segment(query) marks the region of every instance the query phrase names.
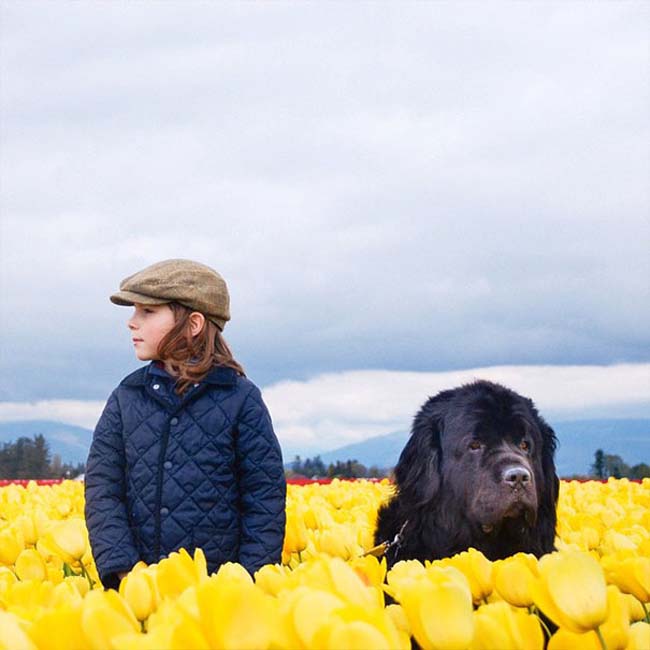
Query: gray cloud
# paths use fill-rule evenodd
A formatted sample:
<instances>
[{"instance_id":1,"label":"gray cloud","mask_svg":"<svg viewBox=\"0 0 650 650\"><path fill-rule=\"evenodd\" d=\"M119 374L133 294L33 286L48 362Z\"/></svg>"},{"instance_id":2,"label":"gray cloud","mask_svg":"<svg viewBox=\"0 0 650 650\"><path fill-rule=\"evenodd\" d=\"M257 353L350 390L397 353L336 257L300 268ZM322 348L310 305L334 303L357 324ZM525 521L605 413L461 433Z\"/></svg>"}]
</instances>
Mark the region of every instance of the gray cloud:
<instances>
[{"instance_id":1,"label":"gray cloud","mask_svg":"<svg viewBox=\"0 0 650 650\"><path fill-rule=\"evenodd\" d=\"M122 277L155 260L175 256L194 257L219 268L231 285L234 319L225 332L253 378L263 383L349 369L436 370L498 364L610 363L648 360L649 197L647 4L485 4L466 8L444 3L361 5L226 4L19 4L2 6L0 210L0 290L4 353L0 399L101 398L132 364L124 324L127 312L111 306L106 298Z\"/></svg>"}]
</instances>

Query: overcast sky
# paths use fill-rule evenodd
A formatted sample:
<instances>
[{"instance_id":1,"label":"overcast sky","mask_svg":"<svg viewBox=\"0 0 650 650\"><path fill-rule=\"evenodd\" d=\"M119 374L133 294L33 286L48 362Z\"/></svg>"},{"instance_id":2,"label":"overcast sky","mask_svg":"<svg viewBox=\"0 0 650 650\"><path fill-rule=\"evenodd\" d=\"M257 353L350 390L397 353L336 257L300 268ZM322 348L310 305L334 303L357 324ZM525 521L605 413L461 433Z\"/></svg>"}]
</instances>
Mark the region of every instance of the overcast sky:
<instances>
[{"instance_id":1,"label":"overcast sky","mask_svg":"<svg viewBox=\"0 0 650 650\"><path fill-rule=\"evenodd\" d=\"M249 374L283 408L277 391L293 382L325 390L319 379L376 370L364 380L377 383L382 372L432 373L492 366L606 366L650 362L650 194L649 3L586 3L350 3L5 2L1 4L0 313L2 332L0 400L13 404L43 400L103 401L123 376L136 367L125 324L129 311L107 302L122 278L159 259L187 256L213 266L227 279L232 295L232 319L224 332ZM645 401L650 404L650 376L645 371ZM335 417L340 401L327 411Z\"/></svg>"}]
</instances>

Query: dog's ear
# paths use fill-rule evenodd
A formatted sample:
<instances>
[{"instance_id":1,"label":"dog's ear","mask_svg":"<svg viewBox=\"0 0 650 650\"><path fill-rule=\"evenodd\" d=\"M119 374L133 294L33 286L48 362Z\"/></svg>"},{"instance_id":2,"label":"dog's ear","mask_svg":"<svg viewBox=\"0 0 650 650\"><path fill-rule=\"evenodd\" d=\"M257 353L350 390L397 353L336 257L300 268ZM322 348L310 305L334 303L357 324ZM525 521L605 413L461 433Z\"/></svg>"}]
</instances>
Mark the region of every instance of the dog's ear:
<instances>
[{"instance_id":1,"label":"dog's ear","mask_svg":"<svg viewBox=\"0 0 650 650\"><path fill-rule=\"evenodd\" d=\"M395 469L395 476L398 489L401 499L412 506L421 506L431 501L437 493L440 485L440 464L441 460L440 439L443 424L446 401L441 394L428 400L417 414L414 420L410 437L400 456L398 463Z\"/></svg>"},{"instance_id":2,"label":"dog's ear","mask_svg":"<svg viewBox=\"0 0 650 650\"><path fill-rule=\"evenodd\" d=\"M556 473L554 458L555 451L557 444L557 439L553 429L537 414L536 420L542 434L543 446L542 444L541 461L543 478L541 482L540 499L538 514L538 541L543 553L551 552L554 548L554 543L556 531L556 522L557 518L556 509L559 492L559 479Z\"/></svg>"}]
</instances>

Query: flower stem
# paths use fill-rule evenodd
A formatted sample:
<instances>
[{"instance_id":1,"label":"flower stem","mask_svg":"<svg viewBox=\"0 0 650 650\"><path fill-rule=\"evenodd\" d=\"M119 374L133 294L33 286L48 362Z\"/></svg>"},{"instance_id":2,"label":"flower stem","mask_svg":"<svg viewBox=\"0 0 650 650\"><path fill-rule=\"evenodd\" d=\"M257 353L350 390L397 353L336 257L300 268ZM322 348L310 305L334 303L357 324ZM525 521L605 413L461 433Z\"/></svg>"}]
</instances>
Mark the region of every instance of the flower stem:
<instances>
[{"instance_id":1,"label":"flower stem","mask_svg":"<svg viewBox=\"0 0 650 650\"><path fill-rule=\"evenodd\" d=\"M646 622L650 624L650 612L647 605L642 601L640 601L643 608L645 614L645 618Z\"/></svg>"},{"instance_id":2,"label":"flower stem","mask_svg":"<svg viewBox=\"0 0 650 650\"><path fill-rule=\"evenodd\" d=\"M598 636L601 646L603 650L607 650L607 646L604 638L601 631L600 627L597 627L596 630L595 630Z\"/></svg>"},{"instance_id":3,"label":"flower stem","mask_svg":"<svg viewBox=\"0 0 650 650\"><path fill-rule=\"evenodd\" d=\"M536 615L542 627L547 639L550 639L552 635L550 630L542 618L540 610L534 605L529 608L530 612Z\"/></svg>"}]
</instances>

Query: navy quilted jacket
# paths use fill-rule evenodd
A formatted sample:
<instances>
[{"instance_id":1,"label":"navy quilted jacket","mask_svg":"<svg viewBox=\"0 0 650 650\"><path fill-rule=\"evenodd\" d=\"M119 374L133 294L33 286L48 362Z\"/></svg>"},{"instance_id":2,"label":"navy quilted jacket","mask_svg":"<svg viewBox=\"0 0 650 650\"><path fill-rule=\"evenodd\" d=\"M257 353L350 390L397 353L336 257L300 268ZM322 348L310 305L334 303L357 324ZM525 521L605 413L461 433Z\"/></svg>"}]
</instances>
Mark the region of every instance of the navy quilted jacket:
<instances>
[{"instance_id":1,"label":"navy quilted jacket","mask_svg":"<svg viewBox=\"0 0 650 650\"><path fill-rule=\"evenodd\" d=\"M203 549L211 572L227 561L239 562L251 573L265 564L280 562L285 526L285 505L286 487L280 448L259 389L252 382L229 368L217 367L181 397L174 393L174 379L154 363L127 376L111 395L94 432L85 475L86 519L92 551L103 585L117 587L117 573L130 570L139 559L152 564L182 546L191 553L196 546Z\"/></svg>"}]
</instances>

